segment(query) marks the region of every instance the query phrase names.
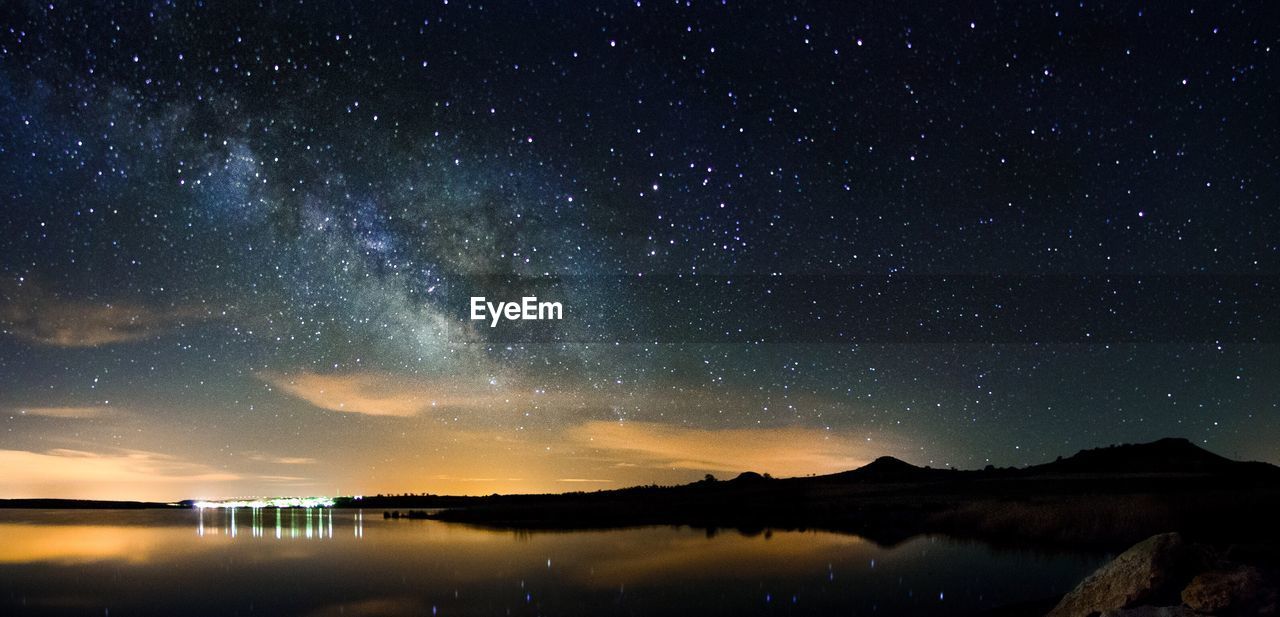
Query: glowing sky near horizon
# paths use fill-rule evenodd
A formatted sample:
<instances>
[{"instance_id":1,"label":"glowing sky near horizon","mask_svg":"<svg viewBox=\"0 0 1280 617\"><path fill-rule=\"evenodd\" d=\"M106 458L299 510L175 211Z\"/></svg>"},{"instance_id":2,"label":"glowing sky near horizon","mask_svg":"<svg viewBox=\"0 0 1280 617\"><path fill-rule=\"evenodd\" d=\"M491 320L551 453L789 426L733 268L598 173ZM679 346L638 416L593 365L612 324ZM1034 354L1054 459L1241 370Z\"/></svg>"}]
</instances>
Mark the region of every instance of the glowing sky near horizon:
<instances>
[{"instance_id":1,"label":"glowing sky near horizon","mask_svg":"<svg viewBox=\"0 0 1280 617\"><path fill-rule=\"evenodd\" d=\"M678 5L644 2L589 9L577 3L449 4L348 8L169 3L7 4L0 15L0 399L0 497L176 499L270 495L569 491L685 481L752 470L782 476L841 471L886 454L933 467L1034 464L1087 447L1181 435L1223 455L1280 463L1280 357L1274 344L1234 341L1063 344L1028 333L1017 343L639 340L631 317L661 318L677 298L637 305L615 294L618 281L699 275L1161 274L1207 276L1280 274L1277 41L1261 2L1147 7L1031 3L960 10L909 6L897 15L792 3ZM461 317L479 276L577 276L566 301L565 337L514 343ZM723 331L725 315L681 327ZM811 313L774 316L803 325ZM991 314L962 315L981 328Z\"/></svg>"}]
</instances>

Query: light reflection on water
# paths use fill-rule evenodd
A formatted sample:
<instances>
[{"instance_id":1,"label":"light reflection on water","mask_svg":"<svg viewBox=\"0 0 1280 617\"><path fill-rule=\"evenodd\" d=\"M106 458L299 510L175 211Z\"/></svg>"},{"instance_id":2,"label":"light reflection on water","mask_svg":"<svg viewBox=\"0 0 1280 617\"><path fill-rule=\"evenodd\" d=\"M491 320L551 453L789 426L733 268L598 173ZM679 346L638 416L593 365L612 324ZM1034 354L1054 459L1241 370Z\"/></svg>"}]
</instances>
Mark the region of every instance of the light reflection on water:
<instances>
[{"instance_id":1,"label":"light reflection on water","mask_svg":"<svg viewBox=\"0 0 1280 617\"><path fill-rule=\"evenodd\" d=\"M0 614L270 614L333 615L502 614L524 615L679 614L964 614L1062 593L1099 564L1102 557L997 550L978 544L922 536L889 548L846 534L786 531L751 534L662 527L547 533L499 531L420 520L384 520L380 513L351 510L262 510L115 511L0 511Z\"/></svg>"},{"instance_id":2,"label":"light reflection on water","mask_svg":"<svg viewBox=\"0 0 1280 617\"><path fill-rule=\"evenodd\" d=\"M197 509L196 535L200 537L222 535L237 537L246 524L251 537L257 538L266 537L274 524L274 538L278 540L288 538L334 538L334 510L329 508L301 509L257 508L237 509ZM363 510L343 514L350 514L355 538L362 537L363 527Z\"/></svg>"}]
</instances>

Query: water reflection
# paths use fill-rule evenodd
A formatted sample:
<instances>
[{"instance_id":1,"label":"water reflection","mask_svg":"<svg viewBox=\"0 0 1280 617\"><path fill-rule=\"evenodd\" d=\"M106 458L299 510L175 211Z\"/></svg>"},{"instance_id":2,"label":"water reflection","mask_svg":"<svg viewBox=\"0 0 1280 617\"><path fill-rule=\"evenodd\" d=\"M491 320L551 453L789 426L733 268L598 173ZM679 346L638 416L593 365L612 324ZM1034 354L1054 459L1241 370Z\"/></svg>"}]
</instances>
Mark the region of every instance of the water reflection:
<instances>
[{"instance_id":1,"label":"water reflection","mask_svg":"<svg viewBox=\"0 0 1280 617\"><path fill-rule=\"evenodd\" d=\"M781 531L756 535L677 528L659 528L549 533L495 531L423 520L387 520L355 510L258 509L119 512L0 511L0 614L104 613L199 614L415 615L420 614L801 614L961 614L1062 593L1096 566L1102 557L997 551L981 545L928 537L885 548L852 535Z\"/></svg>"},{"instance_id":2,"label":"water reflection","mask_svg":"<svg viewBox=\"0 0 1280 617\"><path fill-rule=\"evenodd\" d=\"M247 517L250 536L254 538L265 538L273 525L275 540L300 538L332 539L334 535L334 509L239 508L209 509L199 508L197 512L196 535L200 537L226 535L234 538L241 534L240 528ZM350 513L355 538L363 537L363 511Z\"/></svg>"},{"instance_id":3,"label":"water reflection","mask_svg":"<svg viewBox=\"0 0 1280 617\"><path fill-rule=\"evenodd\" d=\"M142 563L150 560L158 546L171 542L174 538L165 538L170 534L186 534L175 528L166 531L138 527L120 528L92 525L63 525L52 528L34 524L0 524L0 564L23 564L38 563L71 564L111 560L118 560L128 563Z\"/></svg>"}]
</instances>

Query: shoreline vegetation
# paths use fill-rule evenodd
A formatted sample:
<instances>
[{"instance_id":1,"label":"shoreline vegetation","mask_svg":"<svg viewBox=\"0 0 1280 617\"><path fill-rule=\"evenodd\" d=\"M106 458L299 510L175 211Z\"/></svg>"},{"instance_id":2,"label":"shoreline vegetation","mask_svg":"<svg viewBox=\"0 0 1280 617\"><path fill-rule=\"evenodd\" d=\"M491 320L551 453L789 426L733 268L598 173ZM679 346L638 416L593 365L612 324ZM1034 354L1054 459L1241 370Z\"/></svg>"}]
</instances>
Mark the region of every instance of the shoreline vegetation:
<instances>
[{"instance_id":1,"label":"shoreline vegetation","mask_svg":"<svg viewBox=\"0 0 1280 617\"><path fill-rule=\"evenodd\" d=\"M723 528L755 533L769 529L816 529L855 533L883 545L893 545L919 534L938 533L993 543L1053 545L1078 549L1119 550L1157 533L1176 531L1199 541L1277 546L1278 534L1272 514L1280 509L1280 467L1265 463L1233 461L1207 451L1183 439L1166 439L1144 444L1128 444L1088 450L1049 463L1021 468L993 468L967 471L920 467L886 456L858 469L829 475L776 479L749 471L727 481L711 477L685 485L636 487L588 492L481 496L391 495L335 498L335 507L383 510L386 518L425 518L497 528L562 530L659 525L685 525L715 531ZM94 508L127 509L190 507L193 502L169 503L51 499L0 500L0 508Z\"/></svg>"}]
</instances>

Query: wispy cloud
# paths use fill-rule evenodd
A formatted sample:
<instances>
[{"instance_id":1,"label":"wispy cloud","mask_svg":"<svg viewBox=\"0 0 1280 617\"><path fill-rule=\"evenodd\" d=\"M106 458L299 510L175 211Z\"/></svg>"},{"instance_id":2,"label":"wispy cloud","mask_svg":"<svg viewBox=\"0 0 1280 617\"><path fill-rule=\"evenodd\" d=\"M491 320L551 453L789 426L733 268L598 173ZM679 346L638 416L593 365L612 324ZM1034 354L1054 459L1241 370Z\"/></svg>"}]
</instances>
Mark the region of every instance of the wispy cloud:
<instances>
[{"instance_id":1,"label":"wispy cloud","mask_svg":"<svg viewBox=\"0 0 1280 617\"><path fill-rule=\"evenodd\" d=\"M62 347L92 347L147 339L183 325L207 320L210 316L207 310L197 306L179 306L157 307L129 300L105 301L65 298L32 283L20 285L7 284L0 287L0 324L7 333L39 344Z\"/></svg>"},{"instance_id":2,"label":"wispy cloud","mask_svg":"<svg viewBox=\"0 0 1280 617\"><path fill-rule=\"evenodd\" d=\"M259 453L254 453L247 455L248 460L284 465L309 465L317 463L317 459L308 457L275 456Z\"/></svg>"},{"instance_id":3,"label":"wispy cloud","mask_svg":"<svg viewBox=\"0 0 1280 617\"><path fill-rule=\"evenodd\" d=\"M9 497L41 497L52 496L87 499L118 499L122 497L163 500L184 498L203 488L241 479L239 475L160 453L132 450L109 453L99 453L66 449L55 449L43 452L20 450L0 450L0 466L5 472L0 478L0 494Z\"/></svg>"},{"instance_id":4,"label":"wispy cloud","mask_svg":"<svg viewBox=\"0 0 1280 617\"><path fill-rule=\"evenodd\" d=\"M260 375L264 380L287 393L320 408L334 411L379 416L405 417L414 415L431 406L433 401L425 392L408 388L387 376L371 374L345 375L330 375L311 373L299 373L290 375L268 374Z\"/></svg>"},{"instance_id":5,"label":"wispy cloud","mask_svg":"<svg viewBox=\"0 0 1280 617\"><path fill-rule=\"evenodd\" d=\"M362 373L328 374L304 372L291 374L263 373L258 377L290 395L303 400L321 409L376 416L409 417L434 409L493 409L518 405L554 405L562 409L581 405L582 397L564 394L553 394L531 387L485 382L478 379L444 378L429 379L420 377L382 373Z\"/></svg>"},{"instance_id":6,"label":"wispy cloud","mask_svg":"<svg viewBox=\"0 0 1280 617\"><path fill-rule=\"evenodd\" d=\"M453 482L463 482L472 483L476 482L483 483L487 483L499 481L512 482L520 482L524 478L508 478L486 477L462 477L445 474L437 474L431 477L437 480L443 480Z\"/></svg>"},{"instance_id":7,"label":"wispy cloud","mask_svg":"<svg viewBox=\"0 0 1280 617\"><path fill-rule=\"evenodd\" d=\"M106 406L54 406L50 407L17 407L14 412L22 416L34 416L54 418L77 419L100 418L113 415L118 415L118 411Z\"/></svg>"},{"instance_id":8,"label":"wispy cloud","mask_svg":"<svg viewBox=\"0 0 1280 617\"><path fill-rule=\"evenodd\" d=\"M257 478L264 481L274 483L281 483L295 485L311 485L315 484L311 478L298 476L276 475L259 475Z\"/></svg>"}]
</instances>

